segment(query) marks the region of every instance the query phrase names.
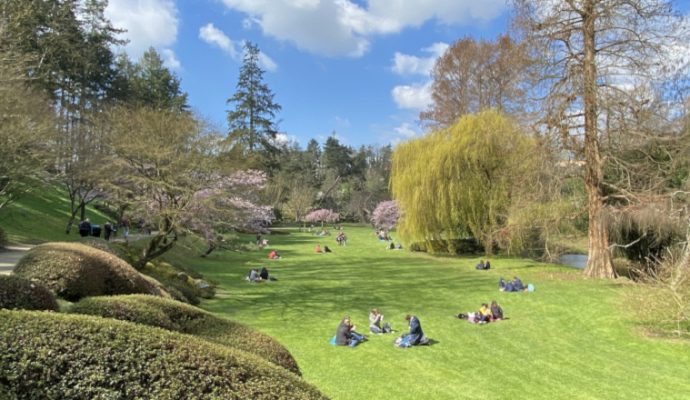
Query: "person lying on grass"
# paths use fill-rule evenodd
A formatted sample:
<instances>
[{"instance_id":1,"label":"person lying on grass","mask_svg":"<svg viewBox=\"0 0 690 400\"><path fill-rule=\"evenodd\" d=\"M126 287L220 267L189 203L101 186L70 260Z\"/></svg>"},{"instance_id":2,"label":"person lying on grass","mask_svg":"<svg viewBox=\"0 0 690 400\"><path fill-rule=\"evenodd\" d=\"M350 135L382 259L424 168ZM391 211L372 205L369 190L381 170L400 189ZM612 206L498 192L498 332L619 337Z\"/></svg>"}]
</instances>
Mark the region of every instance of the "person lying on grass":
<instances>
[{"instance_id":1,"label":"person lying on grass","mask_svg":"<svg viewBox=\"0 0 690 400\"><path fill-rule=\"evenodd\" d=\"M384 316L379 312L378 308L373 308L369 314L370 330L371 332L376 334L387 333L391 333L392 329L389 323L383 323Z\"/></svg>"},{"instance_id":2,"label":"person lying on grass","mask_svg":"<svg viewBox=\"0 0 690 400\"><path fill-rule=\"evenodd\" d=\"M527 286L524 285L520 278L514 277L513 281L506 282L502 277L499 280L499 291L509 292L530 291L534 291L534 288L530 289L531 283Z\"/></svg>"},{"instance_id":3,"label":"person lying on grass","mask_svg":"<svg viewBox=\"0 0 690 400\"><path fill-rule=\"evenodd\" d=\"M403 335L396 339L395 344L397 347L406 348L413 346L420 345L425 345L429 343L429 340L424 335L419 319L415 316L407 314L405 319L409 324L409 332Z\"/></svg>"},{"instance_id":4,"label":"person lying on grass","mask_svg":"<svg viewBox=\"0 0 690 400\"><path fill-rule=\"evenodd\" d=\"M325 245L323 250L325 254L326 253L330 253L332 252L330 248L326 245Z\"/></svg>"},{"instance_id":5,"label":"person lying on grass","mask_svg":"<svg viewBox=\"0 0 690 400\"><path fill-rule=\"evenodd\" d=\"M360 334L355 331L356 327L352 324L349 316L345 316L341 321L337 328L335 338L335 345L354 347L362 341L366 340L365 336Z\"/></svg>"}]
</instances>

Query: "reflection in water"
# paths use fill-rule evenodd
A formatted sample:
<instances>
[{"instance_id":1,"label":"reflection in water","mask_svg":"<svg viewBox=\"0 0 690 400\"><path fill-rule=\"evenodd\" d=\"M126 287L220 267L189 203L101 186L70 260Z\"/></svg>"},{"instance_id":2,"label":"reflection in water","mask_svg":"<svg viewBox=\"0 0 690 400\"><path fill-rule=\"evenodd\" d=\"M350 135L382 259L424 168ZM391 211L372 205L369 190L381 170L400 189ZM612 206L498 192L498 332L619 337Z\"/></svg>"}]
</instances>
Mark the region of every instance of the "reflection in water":
<instances>
[{"instance_id":1,"label":"reflection in water","mask_svg":"<svg viewBox=\"0 0 690 400\"><path fill-rule=\"evenodd\" d=\"M558 263L564 265L580 269L585 269L587 262L587 255L581 254L564 254L559 257Z\"/></svg>"}]
</instances>

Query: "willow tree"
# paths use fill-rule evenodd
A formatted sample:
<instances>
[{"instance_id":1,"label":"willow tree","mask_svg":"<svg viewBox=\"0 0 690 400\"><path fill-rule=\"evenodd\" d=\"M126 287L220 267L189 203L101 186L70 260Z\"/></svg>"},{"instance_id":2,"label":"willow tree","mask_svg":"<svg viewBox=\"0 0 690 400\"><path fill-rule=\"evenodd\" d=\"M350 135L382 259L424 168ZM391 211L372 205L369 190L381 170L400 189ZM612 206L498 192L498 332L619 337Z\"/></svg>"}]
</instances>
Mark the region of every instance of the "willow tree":
<instances>
[{"instance_id":1,"label":"willow tree","mask_svg":"<svg viewBox=\"0 0 690 400\"><path fill-rule=\"evenodd\" d=\"M391 184L392 193L404 213L398 225L399 232L404 241L410 242L457 238L471 235L482 243L487 254L491 254L496 234L508 222L508 211L514 198L530 188L536 172L535 161L539 152L535 141L521 132L516 123L496 111L490 110L477 114L464 116L459 121L447 128L399 145L393 153Z\"/></svg>"}]
</instances>

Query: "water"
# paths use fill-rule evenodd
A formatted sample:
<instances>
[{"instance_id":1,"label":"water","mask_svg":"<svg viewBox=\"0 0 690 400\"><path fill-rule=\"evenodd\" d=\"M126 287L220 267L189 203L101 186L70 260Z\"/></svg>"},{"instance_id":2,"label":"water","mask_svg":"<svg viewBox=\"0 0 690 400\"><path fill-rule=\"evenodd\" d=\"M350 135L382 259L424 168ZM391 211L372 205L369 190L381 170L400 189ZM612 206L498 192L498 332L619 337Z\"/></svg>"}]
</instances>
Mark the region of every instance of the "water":
<instances>
[{"instance_id":1,"label":"water","mask_svg":"<svg viewBox=\"0 0 690 400\"><path fill-rule=\"evenodd\" d=\"M583 254L564 254L559 257L558 263L564 265L580 269L584 269L586 267L588 256Z\"/></svg>"}]
</instances>

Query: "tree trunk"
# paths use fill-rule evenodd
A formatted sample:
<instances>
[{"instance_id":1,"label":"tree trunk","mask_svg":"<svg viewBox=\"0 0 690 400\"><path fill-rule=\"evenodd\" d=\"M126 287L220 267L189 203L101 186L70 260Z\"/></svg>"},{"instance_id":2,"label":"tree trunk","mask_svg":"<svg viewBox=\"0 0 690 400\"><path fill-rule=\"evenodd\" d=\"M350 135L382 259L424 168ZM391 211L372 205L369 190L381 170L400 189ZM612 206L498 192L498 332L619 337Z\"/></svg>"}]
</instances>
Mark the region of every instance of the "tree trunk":
<instances>
[{"instance_id":1,"label":"tree trunk","mask_svg":"<svg viewBox=\"0 0 690 400\"><path fill-rule=\"evenodd\" d=\"M584 150L586 163L584 180L588 199L588 207L589 227L588 231L589 243L587 267L584 272L586 276L601 278L615 278L615 273L611 259L611 255L608 247L609 243L608 230L604 219L603 210L604 205L602 188L603 176L603 165L599 145L597 121L598 117L595 47L595 0L586 0L582 13L583 23L584 57L583 63L585 134Z\"/></svg>"}]
</instances>

